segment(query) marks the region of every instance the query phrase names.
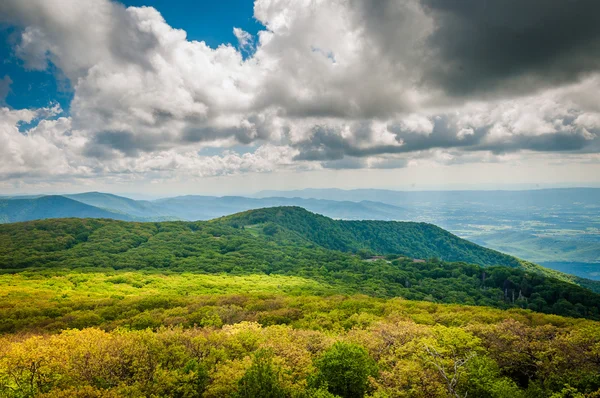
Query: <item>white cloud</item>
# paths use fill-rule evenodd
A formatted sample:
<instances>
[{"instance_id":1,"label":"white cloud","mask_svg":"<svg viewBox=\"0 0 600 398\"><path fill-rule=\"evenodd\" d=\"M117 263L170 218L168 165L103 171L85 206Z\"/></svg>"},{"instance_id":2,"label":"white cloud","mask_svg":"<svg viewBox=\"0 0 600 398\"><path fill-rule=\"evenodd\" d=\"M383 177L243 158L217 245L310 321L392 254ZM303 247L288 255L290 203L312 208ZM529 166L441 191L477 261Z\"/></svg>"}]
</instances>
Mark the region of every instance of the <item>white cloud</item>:
<instances>
[{"instance_id":1,"label":"white cloud","mask_svg":"<svg viewBox=\"0 0 600 398\"><path fill-rule=\"evenodd\" d=\"M253 36L249 33L240 28L234 27L233 32L239 43L239 46L242 51L249 52L252 50L253 46Z\"/></svg>"}]
</instances>

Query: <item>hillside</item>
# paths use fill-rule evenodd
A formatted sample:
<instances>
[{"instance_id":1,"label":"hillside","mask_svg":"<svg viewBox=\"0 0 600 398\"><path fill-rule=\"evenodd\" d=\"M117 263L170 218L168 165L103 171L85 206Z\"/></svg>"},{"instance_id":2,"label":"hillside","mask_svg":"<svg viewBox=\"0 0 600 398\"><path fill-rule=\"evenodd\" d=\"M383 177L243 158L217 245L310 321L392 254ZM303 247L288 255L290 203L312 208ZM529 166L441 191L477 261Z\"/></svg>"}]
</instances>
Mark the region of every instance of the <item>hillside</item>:
<instances>
[{"instance_id":1,"label":"hillside","mask_svg":"<svg viewBox=\"0 0 600 398\"><path fill-rule=\"evenodd\" d=\"M82 218L109 218L119 220L132 220L133 218L128 215L109 211L92 206L61 196L44 196L40 197L23 199L0 199L0 223L9 223L41 219L73 217Z\"/></svg>"},{"instance_id":2,"label":"hillside","mask_svg":"<svg viewBox=\"0 0 600 398\"><path fill-rule=\"evenodd\" d=\"M296 206L334 219L349 220L408 220L436 225L464 239L509 255L584 278L600 280L598 269L600 240L595 232L599 227L596 215L598 208L597 201L599 189L564 189L521 191L478 191L408 192L377 190L313 190L285 192L281 196L253 198L237 196L181 196L156 200L135 200L120 196L99 192L63 195L65 197L97 208L96 214L102 217L141 221L206 220L255 209L278 206ZM79 208L64 207L59 201L46 201L39 212L23 218L19 206L5 207L1 222L36 219L51 217L79 217ZM396 242L382 244L377 234L368 233L366 238L376 238L366 245L376 252L407 250ZM41 196L11 196L1 198L7 200L21 199L36 200ZM336 200L310 198L311 194L317 197L328 195ZM347 230L353 236L364 231L362 225L357 231ZM469 259L480 264L487 262L482 258ZM344 250L357 250L353 247L335 247ZM418 252L426 254L428 248L422 247ZM377 230L380 226L373 224L368 228ZM279 194L276 192L267 192L263 194ZM99 213L100 209L109 213ZM466 258L463 253L458 258Z\"/></svg>"},{"instance_id":3,"label":"hillside","mask_svg":"<svg viewBox=\"0 0 600 398\"><path fill-rule=\"evenodd\" d=\"M221 218L220 221L237 226L271 223L294 232L319 245L330 249L363 254L397 254L415 258L435 258L447 261L463 261L484 266L498 265L525 269L566 281L575 283L600 293L600 282L567 274L532 263L470 242L432 224L424 223L385 221L357 221L335 220L317 214L313 214L301 208L292 208L269 208L250 211Z\"/></svg>"},{"instance_id":4,"label":"hillside","mask_svg":"<svg viewBox=\"0 0 600 398\"><path fill-rule=\"evenodd\" d=\"M305 238L325 248L347 252L365 252L375 254L397 254L415 258L436 258L448 261L463 261L485 266L499 265L518 267L520 262L513 257L480 246L460 238L432 224L408 222L364 221L352 221L336 220L309 212L299 207L267 208L250 211L222 218L220 221L234 225L243 226L268 223L273 223L283 228L296 232Z\"/></svg>"},{"instance_id":5,"label":"hillside","mask_svg":"<svg viewBox=\"0 0 600 398\"><path fill-rule=\"evenodd\" d=\"M145 223L90 219L59 219L0 225L0 268L12 272L25 269L63 268L84 270L95 269L152 269L181 272L226 273L235 275L254 274L276 274L300 276L329 284L343 292L385 297L398 296L418 300L427 299L439 302L486 305L503 308L522 307L545 312L597 318L600 305L600 296L576 285L556 279L552 273L542 274L531 264L525 270L518 267L489 267L504 259L499 253L470 244L431 226L409 223L382 223L375 231L384 237L385 225L389 225L392 233L399 235L396 247L408 250L395 253L384 260L362 259L374 253L361 252L361 256L327 247L340 244L356 245L359 252L369 247L370 237L363 231L364 241L347 239L346 222L336 221L295 208L276 208L253 211L207 222L175 222ZM453 263L436 259L416 263L411 256L420 259L429 257L423 254L452 257ZM324 235L314 235L308 228L306 235L295 231L317 224ZM331 243L318 244L321 236L332 236ZM282 220L295 223L295 230L286 228ZM482 259L483 268L468 259ZM271 215L277 215L280 225L269 220ZM358 228L354 223L350 223L351 232Z\"/></svg>"}]
</instances>

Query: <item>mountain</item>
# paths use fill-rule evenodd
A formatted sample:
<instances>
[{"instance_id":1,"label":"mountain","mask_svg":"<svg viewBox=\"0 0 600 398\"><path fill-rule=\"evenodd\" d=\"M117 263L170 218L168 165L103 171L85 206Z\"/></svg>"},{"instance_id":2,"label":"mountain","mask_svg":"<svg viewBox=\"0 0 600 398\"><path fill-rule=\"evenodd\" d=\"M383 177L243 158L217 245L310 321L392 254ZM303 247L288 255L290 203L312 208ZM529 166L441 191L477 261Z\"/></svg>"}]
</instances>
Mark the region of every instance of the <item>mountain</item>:
<instances>
[{"instance_id":1,"label":"mountain","mask_svg":"<svg viewBox=\"0 0 600 398\"><path fill-rule=\"evenodd\" d=\"M304 276L331 277L331 272L351 273L351 278L365 293L374 289L385 295L398 295L407 277L403 269L382 265L385 269L365 268L364 258L378 259L374 255L389 255L390 261L414 263L447 264L451 271L455 262L462 264L477 264L466 272L476 285L481 272L476 268L501 266L518 274L515 281L524 278L524 272L544 278L569 282L560 286L576 286L569 283L574 281L593 290L598 290L598 283L571 277L468 242L432 225L421 223L354 221L335 220L294 207L278 207L250 211L209 221L144 223L103 220L52 220L0 225L0 269L19 269L33 267L102 267L143 269L148 267L208 272L267 273L288 273ZM459 277L463 272L439 271L435 277ZM558 294L553 300L566 296ZM43 234L31 233L42 230Z\"/></svg>"},{"instance_id":2,"label":"mountain","mask_svg":"<svg viewBox=\"0 0 600 398\"><path fill-rule=\"evenodd\" d=\"M78 201L61 196L53 196L45 196L29 199L0 199L0 223L8 223L32 220L55 218L73 217L82 218L109 218L119 220L133 220L130 216L109 211L85 204Z\"/></svg>"},{"instance_id":3,"label":"mountain","mask_svg":"<svg viewBox=\"0 0 600 398\"><path fill-rule=\"evenodd\" d=\"M373 200L401 207L405 210L403 217L397 219L433 223L461 237L493 249L533 262L544 263L559 270L600 280L600 225L600 219L596 216L600 211L600 188L561 188L549 189L502 191L400 191L366 189L352 190L326 189L312 189L285 192L267 191L259 193L258 197L275 195L293 197L354 201Z\"/></svg>"},{"instance_id":4,"label":"mountain","mask_svg":"<svg viewBox=\"0 0 600 398\"><path fill-rule=\"evenodd\" d=\"M62 195L62 196L96 207L119 213L141 218L151 218L156 219L170 215L164 214L161 208L148 201L143 201L135 200L124 197L106 193L96 192L86 192L88 193L72 194Z\"/></svg>"},{"instance_id":5,"label":"mountain","mask_svg":"<svg viewBox=\"0 0 600 398\"><path fill-rule=\"evenodd\" d=\"M526 206L532 205L543 206L569 205L573 204L598 206L600 202L600 188L554 188L552 189L518 190L469 190L437 191L401 191L378 189L355 189L351 190L335 189L309 189L285 191L268 190L257 193L255 197L261 198L273 196L295 198L358 201L370 200L400 206L412 204L435 204L448 205L456 203L476 203L503 207Z\"/></svg>"},{"instance_id":6,"label":"mountain","mask_svg":"<svg viewBox=\"0 0 600 398\"><path fill-rule=\"evenodd\" d=\"M404 192L380 190L315 190L295 191L284 195L332 196L339 200L292 197L273 197L251 198L236 196L182 196L151 201L137 200L99 192L92 192L62 196L96 208L93 212L88 208L87 214L97 217L142 221L193 220L207 220L253 209L281 206L298 206L334 219L347 220L408 220L434 224L470 241L534 263L543 263L552 268L582 277L600 280L600 235L594 233L600 226L596 215L600 208L596 199L600 193L598 189L576 188L526 191L486 191ZM30 200L38 204L38 210L24 217L16 201L12 206L5 206L0 221L5 222L53 217L80 217L79 207L63 206L59 200L35 202L42 197L29 196L25 197L5 197L1 200ZM372 245L364 249L379 251L403 248ZM481 259L474 258L470 260L481 263ZM346 231L347 236L358 231ZM272 195L278 192L265 192ZM381 201L397 203L389 204Z\"/></svg>"},{"instance_id":7,"label":"mountain","mask_svg":"<svg viewBox=\"0 0 600 398\"><path fill-rule=\"evenodd\" d=\"M365 251L374 254L399 254L413 258L437 258L448 261L463 261L484 266L502 265L519 268L520 264L516 258L482 247L458 237L432 224L408 222L364 221L354 221L336 220L309 212L301 207L292 207L286 208L276 207L254 210L226 217L220 220L239 226L249 226L259 224L272 223L291 231L325 248L347 252Z\"/></svg>"},{"instance_id":8,"label":"mountain","mask_svg":"<svg viewBox=\"0 0 600 398\"><path fill-rule=\"evenodd\" d=\"M239 227L270 223L294 232L300 236L328 249L349 252L362 252L376 254L399 254L420 259L427 258L436 258L448 261L462 261L485 266L500 265L525 269L565 281L576 283L592 290L600 292L600 282L567 274L540 266L494 250L483 247L454 235L447 231L434 225L425 223L382 221L353 221L335 220L316 214L312 214L301 208L264 208L224 217L220 221Z\"/></svg>"},{"instance_id":9,"label":"mountain","mask_svg":"<svg viewBox=\"0 0 600 398\"><path fill-rule=\"evenodd\" d=\"M382 219L386 220L401 219L405 216L406 211L399 207L371 201L363 201L358 203L349 201L337 201L314 199L288 198L279 197L261 198L249 198L237 196L226 196L222 197L189 195L158 200L150 202L164 213L186 220L206 220L258 208L280 206L299 206L311 211L326 215L333 218L348 219Z\"/></svg>"},{"instance_id":10,"label":"mountain","mask_svg":"<svg viewBox=\"0 0 600 398\"><path fill-rule=\"evenodd\" d=\"M364 201L358 202L276 197L270 198L251 198L236 196L227 196L223 197L188 195L150 201L144 200L136 200L116 195L98 192L89 192L85 193L60 195L61 196L108 212L101 216L117 219L148 221L189 220L187 221L207 220L248 210L266 207L281 206L300 206L312 211L338 219L370 219L393 220L408 218L406 210L400 207L372 201ZM46 212L51 215L55 210L51 206L60 206L60 202L45 201ZM60 211L61 217L78 217L78 213L69 213L68 208L63 206ZM5 200L23 199L34 200L45 196L7 197L0 199ZM12 214L7 207L5 216L6 220L23 220ZM40 217L26 219L49 218L40 213Z\"/></svg>"}]
</instances>

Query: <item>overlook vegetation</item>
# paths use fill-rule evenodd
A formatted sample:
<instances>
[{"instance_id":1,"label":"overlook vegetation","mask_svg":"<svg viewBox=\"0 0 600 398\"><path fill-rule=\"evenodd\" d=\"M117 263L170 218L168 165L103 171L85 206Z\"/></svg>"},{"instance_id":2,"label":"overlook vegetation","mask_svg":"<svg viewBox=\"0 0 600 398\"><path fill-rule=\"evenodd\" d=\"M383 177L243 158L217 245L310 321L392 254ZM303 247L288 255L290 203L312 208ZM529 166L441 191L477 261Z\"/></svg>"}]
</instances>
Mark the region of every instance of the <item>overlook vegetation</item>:
<instances>
[{"instance_id":1,"label":"overlook vegetation","mask_svg":"<svg viewBox=\"0 0 600 398\"><path fill-rule=\"evenodd\" d=\"M294 207L256 210L206 222L165 222L145 223L98 219L59 219L0 225L0 397L364 397L599 397L600 389L600 295L531 264L475 245L430 224L335 221Z\"/></svg>"}]
</instances>

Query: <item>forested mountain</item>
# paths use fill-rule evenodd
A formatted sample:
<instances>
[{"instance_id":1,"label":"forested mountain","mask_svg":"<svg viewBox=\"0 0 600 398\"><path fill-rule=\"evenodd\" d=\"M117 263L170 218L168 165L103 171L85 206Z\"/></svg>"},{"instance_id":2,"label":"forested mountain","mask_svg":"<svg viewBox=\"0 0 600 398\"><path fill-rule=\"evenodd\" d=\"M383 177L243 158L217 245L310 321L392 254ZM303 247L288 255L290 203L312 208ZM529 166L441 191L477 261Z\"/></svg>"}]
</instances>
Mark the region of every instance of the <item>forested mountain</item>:
<instances>
[{"instance_id":1,"label":"forested mountain","mask_svg":"<svg viewBox=\"0 0 600 398\"><path fill-rule=\"evenodd\" d=\"M456 236L443 229L429 223L335 220L316 214L312 214L301 208L266 208L241 213L222 218L221 221L235 226L271 223L293 231L319 245L330 249L357 253L400 254L417 258L434 258L450 261L464 261L484 266L499 265L526 269L566 281L574 282L600 293L600 282L566 274L537 265L500 252L483 247Z\"/></svg>"},{"instance_id":2,"label":"forested mountain","mask_svg":"<svg viewBox=\"0 0 600 398\"><path fill-rule=\"evenodd\" d=\"M132 220L134 218L126 214L121 214L91 206L72 199L61 196L41 196L43 197L14 199L0 199L0 223L5 223L25 221L41 219L70 217L87 218L109 218L119 220Z\"/></svg>"},{"instance_id":3,"label":"forested mountain","mask_svg":"<svg viewBox=\"0 0 600 398\"><path fill-rule=\"evenodd\" d=\"M591 188L572 188L523 191L445 191L407 192L380 190L309 190L285 192L266 192L257 196L282 194L276 197L206 196L191 195L152 200L135 200L120 196L98 192L91 192L63 196L108 212L103 217L141 221L206 220L254 209L277 206L298 206L334 219L351 220L395 220L424 222L436 225L472 242L534 263L545 264L552 268L585 278L600 280L600 235L595 232L600 226L595 215L600 209L600 190ZM52 217L60 203L43 200L44 204L42 211L22 219L19 208L5 208L1 222ZM79 217L79 209L64 207L57 213L62 217ZM24 199L36 201L40 196L3 197L3 200Z\"/></svg>"},{"instance_id":4,"label":"forested mountain","mask_svg":"<svg viewBox=\"0 0 600 398\"><path fill-rule=\"evenodd\" d=\"M337 221L295 207L283 207L256 210L206 222L177 222L143 223L88 219L60 219L0 225L0 269L17 270L26 268L127 269L156 269L213 273L252 274L281 274L308 277L354 292L387 297L398 296L416 299L430 297L434 301L477 304L506 307L519 306L550 312L597 317L600 296L573 284L557 280L551 272L541 273L541 267L527 270L517 259L470 243L429 224L386 222L359 222ZM561 307L560 299L569 304ZM380 259L374 255L388 255Z\"/></svg>"},{"instance_id":5,"label":"forested mountain","mask_svg":"<svg viewBox=\"0 0 600 398\"><path fill-rule=\"evenodd\" d=\"M408 222L364 221L352 221L336 220L310 212L300 207L276 207L249 211L223 218L222 221L238 226L271 223L297 233L301 236L325 248L347 252L362 252L376 254L399 254L413 258L436 258L449 261L464 261L484 266L499 265L517 267L521 265L516 258L482 247L458 237L432 224Z\"/></svg>"}]
</instances>

